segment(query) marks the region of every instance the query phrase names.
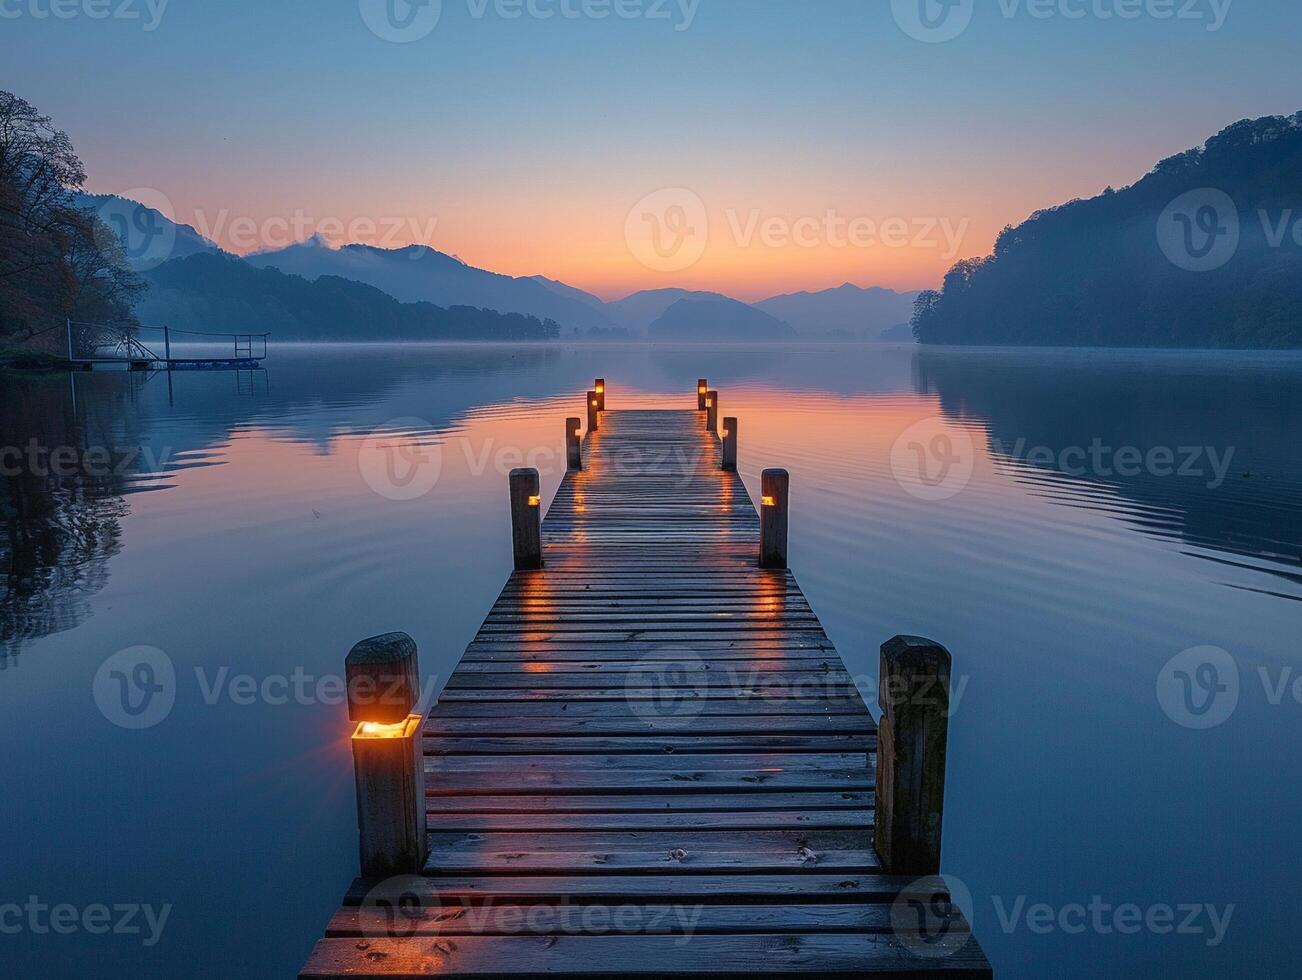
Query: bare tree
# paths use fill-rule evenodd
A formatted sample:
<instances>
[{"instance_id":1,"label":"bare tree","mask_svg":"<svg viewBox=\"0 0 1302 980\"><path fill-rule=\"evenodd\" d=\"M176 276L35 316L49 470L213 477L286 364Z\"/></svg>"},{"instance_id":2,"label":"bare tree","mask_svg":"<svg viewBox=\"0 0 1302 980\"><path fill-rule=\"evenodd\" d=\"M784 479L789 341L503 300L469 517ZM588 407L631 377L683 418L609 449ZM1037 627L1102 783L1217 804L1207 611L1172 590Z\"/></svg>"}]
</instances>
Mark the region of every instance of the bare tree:
<instances>
[{"instance_id":1,"label":"bare tree","mask_svg":"<svg viewBox=\"0 0 1302 980\"><path fill-rule=\"evenodd\" d=\"M52 330L65 316L133 321L132 306L144 286L116 245L116 236L91 212L77 209L75 193L82 188L87 176L68 136L26 101L11 93L0 90L0 337L23 341Z\"/></svg>"}]
</instances>

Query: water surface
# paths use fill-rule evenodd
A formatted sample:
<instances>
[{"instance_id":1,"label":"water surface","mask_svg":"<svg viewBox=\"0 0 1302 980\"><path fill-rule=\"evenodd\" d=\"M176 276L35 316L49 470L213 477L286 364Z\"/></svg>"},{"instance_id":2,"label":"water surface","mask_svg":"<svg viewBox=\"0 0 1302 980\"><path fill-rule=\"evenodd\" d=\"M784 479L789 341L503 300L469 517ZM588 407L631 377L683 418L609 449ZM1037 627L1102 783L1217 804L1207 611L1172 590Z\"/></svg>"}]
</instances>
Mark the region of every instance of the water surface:
<instances>
[{"instance_id":1,"label":"water surface","mask_svg":"<svg viewBox=\"0 0 1302 980\"><path fill-rule=\"evenodd\" d=\"M0 482L0 687L8 789L0 902L172 906L157 944L135 935L0 935L0 972L11 976L210 977L294 975L357 867L347 722L330 685L355 639L396 628L413 634L434 684L444 681L510 572L506 471L537 464L548 498L561 480L562 427L597 374L608 378L611 406L691 404L696 377L707 375L741 425L741 471L754 497L760 469L778 464L792 471L792 567L851 671L869 688L881 642L897 632L925 633L950 646L962 693L952 726L944 864L971 892L976 931L1002 978L1288 975L1302 973L1290 907L1302 806L1292 754L1302 732L1302 706L1286 686L1299 669L1302 584L1302 359L1294 355L1051 351L992 352L793 345L761 350L613 347L275 347L265 373L107 374L0 379L0 445L13 449ZM1032 929L1018 910L1045 902L1056 911L1097 900L1115 906L1235 905L1221 943L1205 932ZM157 647L175 674L175 705L143 729L105 705L105 660L134 646ZM1171 658L1197 647L1223 648L1237 672L1237 707L1172 698ZM373 464L376 433L438 469L428 493L391 483ZM30 449L75 449L57 472Z\"/></svg>"}]
</instances>

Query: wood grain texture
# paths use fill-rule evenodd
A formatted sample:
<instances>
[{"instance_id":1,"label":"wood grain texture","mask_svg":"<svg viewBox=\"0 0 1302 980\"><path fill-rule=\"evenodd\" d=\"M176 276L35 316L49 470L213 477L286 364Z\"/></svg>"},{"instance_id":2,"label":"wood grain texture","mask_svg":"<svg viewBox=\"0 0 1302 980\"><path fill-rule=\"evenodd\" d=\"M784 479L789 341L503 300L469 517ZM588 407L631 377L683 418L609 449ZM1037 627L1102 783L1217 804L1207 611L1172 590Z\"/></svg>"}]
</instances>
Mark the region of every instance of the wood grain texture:
<instances>
[{"instance_id":1,"label":"wood grain texture","mask_svg":"<svg viewBox=\"0 0 1302 980\"><path fill-rule=\"evenodd\" d=\"M990 967L959 913L943 923L947 955L933 956L912 915L893 915L893 905L913 879L884 874L875 846L877 725L791 572L759 568L760 516L702 411L606 410L582 440L581 467L568 471L541 525L544 568L514 572L424 723L428 858L424 873L401 883L401 903L375 881L355 881L303 971L302 977L783 976L991 977ZM376 913L398 933L375 930Z\"/></svg>"}]
</instances>

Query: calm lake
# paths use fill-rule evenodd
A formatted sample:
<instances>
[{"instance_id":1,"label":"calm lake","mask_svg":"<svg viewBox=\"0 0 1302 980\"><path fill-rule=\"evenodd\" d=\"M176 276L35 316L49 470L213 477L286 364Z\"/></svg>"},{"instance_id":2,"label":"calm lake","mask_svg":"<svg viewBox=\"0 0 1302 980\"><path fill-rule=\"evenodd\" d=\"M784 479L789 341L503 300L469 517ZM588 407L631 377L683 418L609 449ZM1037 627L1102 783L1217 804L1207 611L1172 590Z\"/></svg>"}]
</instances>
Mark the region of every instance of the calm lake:
<instances>
[{"instance_id":1,"label":"calm lake","mask_svg":"<svg viewBox=\"0 0 1302 980\"><path fill-rule=\"evenodd\" d=\"M850 670L870 690L881 642L899 632L933 636L953 651L957 707L951 725L944 865L969 890L976 932L1001 978L1302 976L1302 946L1293 940L1302 812L1296 752L1302 736L1302 357L1296 354L917 350L909 346L785 346L761 350L557 347L273 347L265 372L0 377L0 522L0 689L5 781L0 904L28 924L32 905L141 905L137 933L97 935L84 918L64 930L0 932L0 975L16 977L290 977L299 968L357 869L349 725L334 680L353 641L393 629L413 634L427 675L442 684L501 588L511 564L506 471L538 465L546 502L563 476L563 417L582 414L582 392L604 375L611 407L693 405L695 379L707 375L741 425L740 468L754 498L761 468L784 465L792 474L791 566ZM138 645L158 648L149 682L168 689L139 716L115 707L108 658ZM377 431L431 464L438 479L394 489L367 447Z\"/></svg>"}]
</instances>

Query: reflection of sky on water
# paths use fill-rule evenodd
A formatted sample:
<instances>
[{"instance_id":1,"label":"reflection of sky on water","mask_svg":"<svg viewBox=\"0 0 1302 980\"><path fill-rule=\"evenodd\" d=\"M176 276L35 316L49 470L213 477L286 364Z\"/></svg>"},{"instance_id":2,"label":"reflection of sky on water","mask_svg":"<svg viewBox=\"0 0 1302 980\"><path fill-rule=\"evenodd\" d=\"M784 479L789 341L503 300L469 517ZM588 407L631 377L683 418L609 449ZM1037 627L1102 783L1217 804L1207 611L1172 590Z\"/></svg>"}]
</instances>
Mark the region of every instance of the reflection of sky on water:
<instances>
[{"instance_id":1,"label":"reflection of sky on water","mask_svg":"<svg viewBox=\"0 0 1302 980\"><path fill-rule=\"evenodd\" d=\"M905 347L733 350L372 348L276 350L252 396L230 374L184 374L146 379L121 374L78 377L75 414L66 378L0 380L2 443L125 449L136 458L99 475L3 477L2 705L12 752L10 823L15 889L61 901L171 901L177 908L160 947L23 938L17 955L44 955L48 976L74 975L93 961L103 976L287 973L298 966L353 871L353 812L341 709L323 704L241 705L222 693L222 677L336 671L354 639L395 628L416 636L426 673L444 680L506 578L510 557L505 471L537 464L549 500L563 468L562 427L597 374L608 378L610 406L691 404L696 377L709 376L728 414L741 418L741 470L754 497L760 468L783 464L793 473L792 564L852 674L875 677L877 644L896 632L923 632L949 644L968 683L953 731L945 860L977 896L977 927L1002 976L1140 975L1159 962L1185 977L1233 972L1271 948L1290 922L1264 899L1301 855L1289 829L1302 814L1292 786L1264 764L1262 747L1296 742L1300 708L1270 705L1256 676L1296 665L1302 504L1302 361L1287 355L914 351ZM1171 939L1003 935L989 896L1036 901L1237 902L1243 922L1217 950ZM1240 710L1216 732L1193 733L1168 722L1153 697L1156 672L1177 651L1206 643L1230 649L1243 666ZM134 734L107 725L90 696L90 680L107 655L138 643L165 649L178 670L177 707L159 727ZM1109 446L1234 448L1224 485L1172 476L1071 475L1009 448L1045 446L1053 457L1098 439ZM890 462L900 433L931 417L973 446L971 483L946 501L922 500L902 489ZM370 487L358 463L374 429L439 458L438 484L414 501L390 500ZM1248 853L1277 855L1264 869Z\"/></svg>"}]
</instances>

